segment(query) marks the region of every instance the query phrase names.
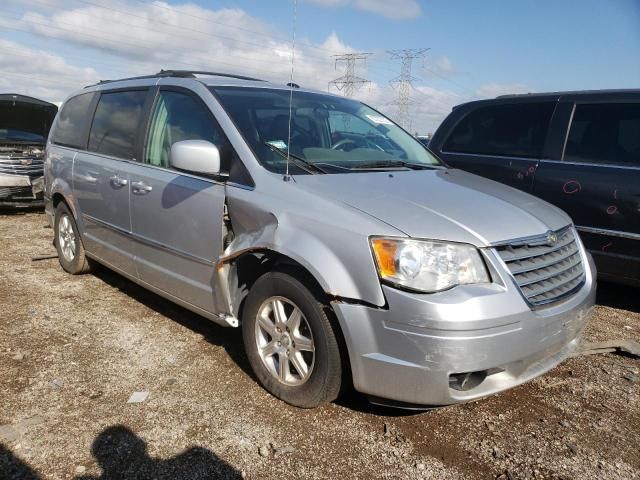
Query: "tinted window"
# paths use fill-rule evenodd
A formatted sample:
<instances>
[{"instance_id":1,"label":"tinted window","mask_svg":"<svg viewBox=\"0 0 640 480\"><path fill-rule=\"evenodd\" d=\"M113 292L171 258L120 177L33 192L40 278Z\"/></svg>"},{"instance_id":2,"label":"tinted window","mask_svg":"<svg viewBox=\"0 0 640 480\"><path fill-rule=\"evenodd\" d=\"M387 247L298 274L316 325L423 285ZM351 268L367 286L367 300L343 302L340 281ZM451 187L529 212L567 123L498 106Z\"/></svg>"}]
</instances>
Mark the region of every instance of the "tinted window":
<instances>
[{"instance_id":1,"label":"tinted window","mask_svg":"<svg viewBox=\"0 0 640 480\"><path fill-rule=\"evenodd\" d=\"M205 106L189 95L171 91L161 91L154 105L145 158L146 163L167 168L169 167L169 156L172 144L179 141L188 140L206 140L217 146L221 152L221 158L225 158L226 142L223 141L223 137Z\"/></svg>"},{"instance_id":2,"label":"tinted window","mask_svg":"<svg viewBox=\"0 0 640 480\"><path fill-rule=\"evenodd\" d=\"M94 93L85 93L69 99L65 103L57 118L55 129L53 136L53 142L57 144L84 149L86 146L86 133L91 114L90 109Z\"/></svg>"},{"instance_id":3,"label":"tinted window","mask_svg":"<svg viewBox=\"0 0 640 480\"><path fill-rule=\"evenodd\" d=\"M98 103L89 138L89 150L104 154L126 159L133 159L135 155L136 134L142 119L142 113L147 91L130 91L126 92L116 92L102 94Z\"/></svg>"},{"instance_id":4,"label":"tinted window","mask_svg":"<svg viewBox=\"0 0 640 480\"><path fill-rule=\"evenodd\" d=\"M565 159L570 161L604 163L631 164L640 165L640 103L630 104L614 103L616 104L580 104L576 106L565 150Z\"/></svg>"},{"instance_id":5,"label":"tinted window","mask_svg":"<svg viewBox=\"0 0 640 480\"><path fill-rule=\"evenodd\" d=\"M506 105L496 105L478 108L467 115L455 128L445 144L442 150L453 152L525 157L537 157L541 156L551 116L556 105L552 101L543 103L526 103Z\"/></svg>"}]
</instances>

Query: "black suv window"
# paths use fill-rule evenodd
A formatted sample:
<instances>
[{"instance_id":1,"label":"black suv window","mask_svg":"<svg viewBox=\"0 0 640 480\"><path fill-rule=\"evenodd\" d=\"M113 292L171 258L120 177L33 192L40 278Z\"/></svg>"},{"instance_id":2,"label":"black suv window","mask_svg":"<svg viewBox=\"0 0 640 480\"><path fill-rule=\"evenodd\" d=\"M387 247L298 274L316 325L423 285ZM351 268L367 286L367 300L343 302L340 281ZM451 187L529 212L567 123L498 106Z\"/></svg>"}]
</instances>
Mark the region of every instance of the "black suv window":
<instances>
[{"instance_id":1,"label":"black suv window","mask_svg":"<svg viewBox=\"0 0 640 480\"><path fill-rule=\"evenodd\" d=\"M468 153L536 158L541 156L550 120L555 106L555 102L540 102L496 105L481 107L473 111L463 118L450 135L443 148L446 152Z\"/></svg>"},{"instance_id":2,"label":"black suv window","mask_svg":"<svg viewBox=\"0 0 640 480\"><path fill-rule=\"evenodd\" d=\"M640 165L640 103L604 103L600 104L580 104L576 105L570 130L565 150L565 160L580 162L624 164Z\"/></svg>"},{"instance_id":3,"label":"black suv window","mask_svg":"<svg viewBox=\"0 0 640 480\"><path fill-rule=\"evenodd\" d=\"M86 133L91 114L90 109L94 94L92 93L86 93L74 97L67 100L59 114L53 134L53 142L57 144L77 148L86 148Z\"/></svg>"},{"instance_id":4,"label":"black suv window","mask_svg":"<svg viewBox=\"0 0 640 480\"><path fill-rule=\"evenodd\" d=\"M145 90L123 91L102 94L97 106L89 138L89 150L95 152L126 159L133 159L135 155L135 148L138 129L142 119L143 108L147 93L146 89Z\"/></svg>"},{"instance_id":5,"label":"black suv window","mask_svg":"<svg viewBox=\"0 0 640 480\"><path fill-rule=\"evenodd\" d=\"M167 168L169 167L169 154L173 143L185 140L206 140L216 145L221 152L221 158L225 158L223 137L206 108L199 102L189 95L173 91L161 91L154 105L145 156L145 162L150 164Z\"/></svg>"}]
</instances>

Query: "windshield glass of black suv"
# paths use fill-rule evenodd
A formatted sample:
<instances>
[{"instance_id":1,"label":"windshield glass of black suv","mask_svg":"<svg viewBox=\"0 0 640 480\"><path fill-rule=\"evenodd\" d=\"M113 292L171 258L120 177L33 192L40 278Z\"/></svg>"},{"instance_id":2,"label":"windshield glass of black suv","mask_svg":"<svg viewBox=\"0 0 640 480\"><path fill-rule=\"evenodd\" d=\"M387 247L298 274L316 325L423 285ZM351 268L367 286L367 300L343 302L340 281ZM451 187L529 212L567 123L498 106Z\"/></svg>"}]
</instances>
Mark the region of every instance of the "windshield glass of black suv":
<instances>
[{"instance_id":1,"label":"windshield glass of black suv","mask_svg":"<svg viewBox=\"0 0 640 480\"><path fill-rule=\"evenodd\" d=\"M278 173L285 173L287 150L292 158L289 167L291 174L308 173L343 173L357 171L374 170L439 168L442 164L421 144L409 134L383 115L360 102L336 96L293 90L290 121L290 91L285 89L214 87L212 90L245 138L264 167Z\"/></svg>"}]
</instances>

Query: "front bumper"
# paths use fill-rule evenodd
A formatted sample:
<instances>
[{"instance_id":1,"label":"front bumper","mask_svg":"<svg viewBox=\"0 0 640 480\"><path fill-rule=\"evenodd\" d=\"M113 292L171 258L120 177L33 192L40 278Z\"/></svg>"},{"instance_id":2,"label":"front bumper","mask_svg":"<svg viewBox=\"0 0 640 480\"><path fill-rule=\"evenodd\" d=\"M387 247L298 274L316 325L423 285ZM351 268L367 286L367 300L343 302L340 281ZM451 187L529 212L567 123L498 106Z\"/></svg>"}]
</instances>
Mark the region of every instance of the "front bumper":
<instances>
[{"instance_id":1,"label":"front bumper","mask_svg":"<svg viewBox=\"0 0 640 480\"><path fill-rule=\"evenodd\" d=\"M388 308L374 308L359 304L336 302L332 305L342 328L348 348L355 389L370 396L415 405L445 405L469 401L514 387L555 367L575 349L595 301L595 267L589 254L583 252L586 275L585 282L578 292L564 301L533 311L506 277L502 283L462 286L435 294L414 294L383 286ZM464 390L450 387L450 376L469 372L483 372L488 375L478 386Z\"/></svg>"},{"instance_id":2,"label":"front bumper","mask_svg":"<svg viewBox=\"0 0 640 480\"><path fill-rule=\"evenodd\" d=\"M6 174L0 173L0 204L5 205L43 205L43 176L37 176Z\"/></svg>"}]
</instances>

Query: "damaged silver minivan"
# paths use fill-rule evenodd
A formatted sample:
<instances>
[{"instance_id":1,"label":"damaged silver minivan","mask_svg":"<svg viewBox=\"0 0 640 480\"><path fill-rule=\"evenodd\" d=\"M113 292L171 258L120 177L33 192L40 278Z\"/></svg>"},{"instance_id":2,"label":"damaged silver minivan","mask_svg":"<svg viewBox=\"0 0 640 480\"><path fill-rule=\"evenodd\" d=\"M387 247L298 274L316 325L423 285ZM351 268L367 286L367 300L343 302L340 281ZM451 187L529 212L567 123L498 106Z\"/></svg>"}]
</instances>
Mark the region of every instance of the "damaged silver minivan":
<instances>
[{"instance_id":1,"label":"damaged silver minivan","mask_svg":"<svg viewBox=\"0 0 640 480\"><path fill-rule=\"evenodd\" d=\"M57 111L56 105L31 97L15 94L0 94L0 206L33 206L38 204L42 206L42 193L43 161L46 138Z\"/></svg>"},{"instance_id":2,"label":"damaged silver minivan","mask_svg":"<svg viewBox=\"0 0 640 480\"><path fill-rule=\"evenodd\" d=\"M414 138L382 114L359 102L338 96L231 75L164 70L157 75L101 83L76 93L63 104L47 144L45 167L46 208L62 267L71 274L87 273L96 262L220 325L241 328L247 356L259 382L272 394L295 406L314 407L336 399L343 387L352 385L375 402L399 406L444 405L476 399L513 387L553 368L574 350L595 300L595 269L566 213L528 194L446 166Z\"/></svg>"}]
</instances>

